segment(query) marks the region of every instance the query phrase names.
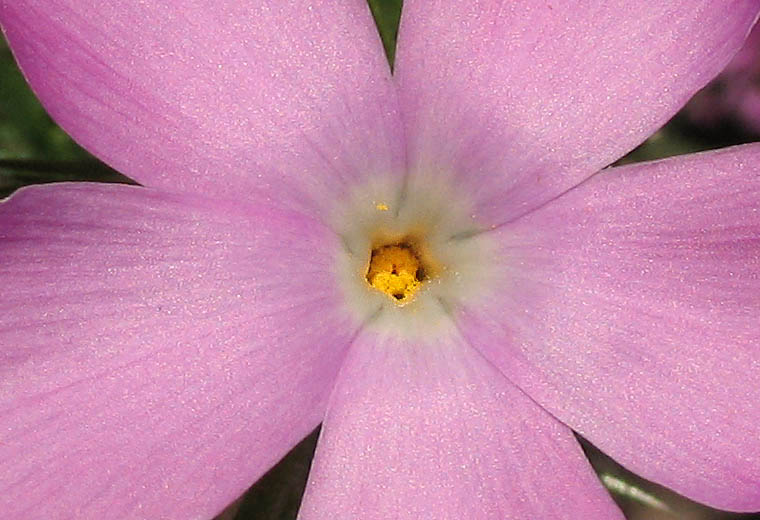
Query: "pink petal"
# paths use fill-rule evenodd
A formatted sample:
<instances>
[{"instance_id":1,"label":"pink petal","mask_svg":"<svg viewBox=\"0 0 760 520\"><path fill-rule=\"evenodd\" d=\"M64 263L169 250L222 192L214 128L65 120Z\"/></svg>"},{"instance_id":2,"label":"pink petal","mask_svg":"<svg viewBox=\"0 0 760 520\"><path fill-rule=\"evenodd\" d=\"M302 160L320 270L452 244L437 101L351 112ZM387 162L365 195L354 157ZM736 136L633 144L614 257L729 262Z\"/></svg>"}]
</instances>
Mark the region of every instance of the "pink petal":
<instances>
[{"instance_id":1,"label":"pink petal","mask_svg":"<svg viewBox=\"0 0 760 520\"><path fill-rule=\"evenodd\" d=\"M147 2L136 0L105 2L98 0L0 0L0 21L22 69L49 112L77 141L116 169L146 185L213 194L236 194L255 186L271 188L273 196L310 204L302 198L311 191L335 197L346 183L369 174L398 171L404 162L396 100L385 55L367 4L362 0L335 2L330 0L241 2L237 0Z\"/></svg>"},{"instance_id":2,"label":"pink petal","mask_svg":"<svg viewBox=\"0 0 760 520\"><path fill-rule=\"evenodd\" d=\"M569 429L539 408L458 337L414 343L402 340L382 338L364 331L352 346L330 401L300 516L300 520L323 519L447 519L458 520L543 518L622 519L621 514L599 482Z\"/></svg>"},{"instance_id":3,"label":"pink petal","mask_svg":"<svg viewBox=\"0 0 760 520\"><path fill-rule=\"evenodd\" d=\"M721 509L760 511L760 304L760 144L725 150L606 170L542 208L494 232L500 242L504 268L504 284L494 288L495 297L460 311L459 322L465 336L531 397L629 469L696 500Z\"/></svg>"},{"instance_id":4,"label":"pink petal","mask_svg":"<svg viewBox=\"0 0 760 520\"><path fill-rule=\"evenodd\" d=\"M331 272L336 239L313 220L267 207L179 196L137 187L80 184L29 188L0 205L0 346L0 510L3 518L209 518L220 511L322 420L330 385L354 332L341 316Z\"/></svg>"},{"instance_id":5,"label":"pink petal","mask_svg":"<svg viewBox=\"0 0 760 520\"><path fill-rule=\"evenodd\" d=\"M667 0L658 2L622 0L600 2L596 0L513 1L405 0L398 45L396 72L409 149L409 164L412 170L449 172L476 199L477 213L485 225L498 224L522 214L550 199L625 154L660 127L699 89L721 70L740 46L760 8L756 0Z\"/></svg>"}]
</instances>

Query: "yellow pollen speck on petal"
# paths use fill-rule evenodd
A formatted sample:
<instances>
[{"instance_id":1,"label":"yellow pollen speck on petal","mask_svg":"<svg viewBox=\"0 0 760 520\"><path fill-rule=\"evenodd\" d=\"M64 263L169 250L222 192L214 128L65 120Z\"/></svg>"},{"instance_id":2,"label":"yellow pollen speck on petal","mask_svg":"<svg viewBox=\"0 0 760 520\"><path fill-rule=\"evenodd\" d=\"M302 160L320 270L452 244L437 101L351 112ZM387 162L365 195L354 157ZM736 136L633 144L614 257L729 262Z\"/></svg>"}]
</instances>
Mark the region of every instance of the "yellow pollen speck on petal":
<instances>
[{"instance_id":1,"label":"yellow pollen speck on petal","mask_svg":"<svg viewBox=\"0 0 760 520\"><path fill-rule=\"evenodd\" d=\"M380 211L388 211L389 209L389 207L384 203L377 203L375 206L376 209Z\"/></svg>"},{"instance_id":2,"label":"yellow pollen speck on petal","mask_svg":"<svg viewBox=\"0 0 760 520\"><path fill-rule=\"evenodd\" d=\"M373 250L366 278L372 287L386 294L394 300L397 304L402 305L409 302L421 284L422 276L420 261L410 247L403 245L388 245Z\"/></svg>"}]
</instances>

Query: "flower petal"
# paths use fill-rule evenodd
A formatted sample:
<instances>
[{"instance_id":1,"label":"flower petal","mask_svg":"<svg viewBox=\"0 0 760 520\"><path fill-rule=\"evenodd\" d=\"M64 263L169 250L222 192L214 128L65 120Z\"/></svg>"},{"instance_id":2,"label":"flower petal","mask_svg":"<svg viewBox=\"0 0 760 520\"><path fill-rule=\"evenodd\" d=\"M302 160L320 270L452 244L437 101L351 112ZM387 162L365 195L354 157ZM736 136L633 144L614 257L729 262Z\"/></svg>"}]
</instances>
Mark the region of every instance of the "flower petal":
<instances>
[{"instance_id":1,"label":"flower petal","mask_svg":"<svg viewBox=\"0 0 760 520\"><path fill-rule=\"evenodd\" d=\"M505 266L504 284L493 288L496 295L459 312L459 323L466 337L532 398L633 472L701 502L723 509L760 511L760 321L760 146L753 145L606 170L535 212L497 231Z\"/></svg>"},{"instance_id":2,"label":"flower petal","mask_svg":"<svg viewBox=\"0 0 760 520\"><path fill-rule=\"evenodd\" d=\"M449 172L476 198L477 213L485 225L499 224L527 212L619 158L663 125L694 93L716 75L739 48L760 8L756 0L668 0L655 2L623 0L601 2L597 0L511 1L408 0L404 3L396 62L402 111L409 145L409 164L412 170Z\"/></svg>"},{"instance_id":3,"label":"flower petal","mask_svg":"<svg viewBox=\"0 0 760 520\"><path fill-rule=\"evenodd\" d=\"M208 518L219 512L321 421L332 380L355 331L334 305L339 296L332 280L332 247L339 247L331 233L311 220L261 205L249 206L164 193L138 187L83 184L26 188L0 206L0 346L0 507L4 518Z\"/></svg>"},{"instance_id":4,"label":"flower petal","mask_svg":"<svg viewBox=\"0 0 760 520\"><path fill-rule=\"evenodd\" d=\"M22 69L49 112L79 143L119 171L147 185L212 194L236 194L253 186L271 188L273 197L309 204L314 193L334 198L345 184L370 173L401 170L403 153L396 98L380 40L365 0L334 2L330 0L241 2L237 0L146 2L139 0L104 2L97 0L0 0L0 21Z\"/></svg>"},{"instance_id":5,"label":"flower petal","mask_svg":"<svg viewBox=\"0 0 760 520\"><path fill-rule=\"evenodd\" d=\"M299 519L304 520L319 519L469 519L546 518L623 519L621 514L597 479L570 430L542 410L457 337L416 343L379 337L374 333L362 332L350 350L329 404Z\"/></svg>"}]
</instances>

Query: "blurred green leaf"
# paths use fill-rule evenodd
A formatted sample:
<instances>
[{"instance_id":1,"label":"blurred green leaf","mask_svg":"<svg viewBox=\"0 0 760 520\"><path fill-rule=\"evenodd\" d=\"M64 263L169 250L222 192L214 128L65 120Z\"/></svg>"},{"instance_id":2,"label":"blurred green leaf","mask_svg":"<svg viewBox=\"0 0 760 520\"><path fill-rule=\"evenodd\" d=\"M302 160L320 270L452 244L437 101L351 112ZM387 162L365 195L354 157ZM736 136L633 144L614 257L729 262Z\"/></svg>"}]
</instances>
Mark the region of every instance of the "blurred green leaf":
<instances>
[{"instance_id":1,"label":"blurred green leaf","mask_svg":"<svg viewBox=\"0 0 760 520\"><path fill-rule=\"evenodd\" d=\"M81 160L90 156L53 122L30 89L18 68L4 40L0 41L0 101L0 158L39 158Z\"/></svg>"},{"instance_id":2,"label":"blurred green leaf","mask_svg":"<svg viewBox=\"0 0 760 520\"><path fill-rule=\"evenodd\" d=\"M382 40L387 58L392 69L395 57L396 41L397 37L402 5L402 0L368 0L372 12Z\"/></svg>"}]
</instances>

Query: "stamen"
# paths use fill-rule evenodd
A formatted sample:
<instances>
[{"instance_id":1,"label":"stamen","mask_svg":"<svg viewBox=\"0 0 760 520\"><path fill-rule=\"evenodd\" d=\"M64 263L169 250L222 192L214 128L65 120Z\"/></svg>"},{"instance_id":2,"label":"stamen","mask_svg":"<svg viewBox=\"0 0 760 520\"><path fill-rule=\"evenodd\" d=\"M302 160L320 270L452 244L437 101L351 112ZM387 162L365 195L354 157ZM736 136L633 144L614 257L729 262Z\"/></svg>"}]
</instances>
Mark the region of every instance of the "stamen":
<instances>
[{"instance_id":1,"label":"stamen","mask_svg":"<svg viewBox=\"0 0 760 520\"><path fill-rule=\"evenodd\" d=\"M418 256L410 246L404 243L393 245L386 245L373 250L366 278L370 286L388 295L399 305L409 303L425 278L425 274Z\"/></svg>"}]
</instances>

